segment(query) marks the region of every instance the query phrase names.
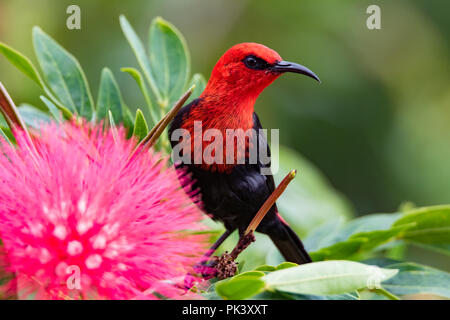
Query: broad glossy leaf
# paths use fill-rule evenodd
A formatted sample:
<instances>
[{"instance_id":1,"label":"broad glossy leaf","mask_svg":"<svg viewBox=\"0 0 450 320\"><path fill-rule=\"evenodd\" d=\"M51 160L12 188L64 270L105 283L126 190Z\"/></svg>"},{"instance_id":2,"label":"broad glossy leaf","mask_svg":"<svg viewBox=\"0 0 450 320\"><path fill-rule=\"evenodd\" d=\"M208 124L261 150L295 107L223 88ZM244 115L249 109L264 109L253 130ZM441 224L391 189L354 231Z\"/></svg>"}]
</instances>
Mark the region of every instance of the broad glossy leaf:
<instances>
[{"instance_id":1,"label":"broad glossy leaf","mask_svg":"<svg viewBox=\"0 0 450 320\"><path fill-rule=\"evenodd\" d=\"M177 101L183 93L187 84L190 71L190 58L188 49L183 36L172 24L158 16L152 21L149 32L149 52L150 64L154 78L163 98L166 103L165 107L171 106L173 102Z\"/></svg>"},{"instance_id":2,"label":"broad glossy leaf","mask_svg":"<svg viewBox=\"0 0 450 320\"><path fill-rule=\"evenodd\" d=\"M246 278L244 277L221 282L216 285L215 288L218 295L227 300L240 300L248 298L253 296L261 292L265 285L264 281L257 278Z\"/></svg>"},{"instance_id":3,"label":"broad glossy leaf","mask_svg":"<svg viewBox=\"0 0 450 320\"><path fill-rule=\"evenodd\" d=\"M33 106L27 104L23 104L18 107L18 111L19 113L26 125L35 128L40 128L43 124L47 124L51 122L51 119L49 115Z\"/></svg>"},{"instance_id":4,"label":"broad glossy leaf","mask_svg":"<svg viewBox=\"0 0 450 320\"><path fill-rule=\"evenodd\" d=\"M383 287L389 291L396 295L405 295L423 293L434 294L443 297L450 298L450 273L426 266L411 262L405 262L388 259L373 259L371 260L365 261L365 263L379 266L379 267L399 270L397 275L383 282Z\"/></svg>"},{"instance_id":5,"label":"broad glossy leaf","mask_svg":"<svg viewBox=\"0 0 450 320\"><path fill-rule=\"evenodd\" d=\"M97 120L105 119L108 114L108 110L112 113L115 123L122 123L124 118L123 115L123 102L120 91L119 87L112 73L109 68L104 68L102 72L97 103Z\"/></svg>"},{"instance_id":6,"label":"broad glossy leaf","mask_svg":"<svg viewBox=\"0 0 450 320\"><path fill-rule=\"evenodd\" d=\"M33 27L33 39L36 55L48 84L65 107L71 111L75 112L89 120L91 119L93 113L94 105L93 100L88 85L87 80L77 60L49 36L42 31L39 27Z\"/></svg>"},{"instance_id":7,"label":"broad glossy leaf","mask_svg":"<svg viewBox=\"0 0 450 320\"><path fill-rule=\"evenodd\" d=\"M362 247L366 240L360 239L348 239L348 240L334 244L330 246L313 252L309 252L310 256L313 261L319 261L341 259L348 259L355 255Z\"/></svg>"},{"instance_id":8,"label":"broad glossy leaf","mask_svg":"<svg viewBox=\"0 0 450 320\"><path fill-rule=\"evenodd\" d=\"M341 294L365 288L373 283L379 283L390 278L396 274L397 270L380 268L350 261L324 261L322 262L310 263L290 268L272 272L262 278L268 287L275 290L283 291L302 294L325 295Z\"/></svg>"},{"instance_id":9,"label":"broad glossy leaf","mask_svg":"<svg viewBox=\"0 0 450 320\"><path fill-rule=\"evenodd\" d=\"M120 18L120 24L123 32L130 45L147 80L157 100L161 102L161 95L150 67L150 63L142 43L135 31L131 25L128 21L125 16L121 15Z\"/></svg>"},{"instance_id":10,"label":"broad glossy leaf","mask_svg":"<svg viewBox=\"0 0 450 320\"><path fill-rule=\"evenodd\" d=\"M140 141L147 135L148 131L148 127L142 112L139 108L138 110L137 108L133 134L133 135L138 138L139 142Z\"/></svg>"},{"instance_id":11,"label":"broad glossy leaf","mask_svg":"<svg viewBox=\"0 0 450 320\"><path fill-rule=\"evenodd\" d=\"M319 295L297 294L292 293L277 291L264 291L259 294L252 297L252 300L360 300L359 293L356 291L351 293L347 293L336 295Z\"/></svg>"},{"instance_id":12,"label":"broad glossy leaf","mask_svg":"<svg viewBox=\"0 0 450 320\"><path fill-rule=\"evenodd\" d=\"M193 100L198 98L204 90L206 86L206 81L202 74L196 73L198 74L194 74L189 84L189 88L190 87L195 84L195 88L189 99L187 100L186 104L190 103Z\"/></svg>"},{"instance_id":13,"label":"broad glossy leaf","mask_svg":"<svg viewBox=\"0 0 450 320\"><path fill-rule=\"evenodd\" d=\"M395 222L393 226L401 226L407 224L415 223L416 225L405 232L403 236L404 239L427 244L450 244L450 206L446 205L441 206L437 206L420 208L412 210L407 213Z\"/></svg>"}]
</instances>

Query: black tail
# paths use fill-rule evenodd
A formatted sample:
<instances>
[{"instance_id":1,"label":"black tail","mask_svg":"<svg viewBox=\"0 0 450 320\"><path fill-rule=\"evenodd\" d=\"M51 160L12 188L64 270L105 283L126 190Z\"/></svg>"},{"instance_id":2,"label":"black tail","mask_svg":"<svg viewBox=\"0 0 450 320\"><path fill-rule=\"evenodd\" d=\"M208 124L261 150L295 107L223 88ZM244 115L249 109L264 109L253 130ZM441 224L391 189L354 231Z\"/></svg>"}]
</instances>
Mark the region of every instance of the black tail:
<instances>
[{"instance_id":1,"label":"black tail","mask_svg":"<svg viewBox=\"0 0 450 320\"><path fill-rule=\"evenodd\" d=\"M269 236L279 250L287 261L292 262L299 264L303 264L312 262L311 258L307 252L304 248L303 244L299 238L293 230L287 225L280 221L280 224L284 230L275 234L269 234Z\"/></svg>"}]
</instances>

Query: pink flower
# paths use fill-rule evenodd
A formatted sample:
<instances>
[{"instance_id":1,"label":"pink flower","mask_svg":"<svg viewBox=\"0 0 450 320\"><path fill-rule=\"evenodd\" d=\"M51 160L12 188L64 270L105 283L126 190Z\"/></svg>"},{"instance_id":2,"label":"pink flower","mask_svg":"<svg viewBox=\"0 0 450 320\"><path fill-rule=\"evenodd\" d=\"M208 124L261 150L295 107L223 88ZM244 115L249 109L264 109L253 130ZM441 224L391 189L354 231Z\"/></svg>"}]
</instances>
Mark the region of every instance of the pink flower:
<instances>
[{"instance_id":1,"label":"pink flower","mask_svg":"<svg viewBox=\"0 0 450 320\"><path fill-rule=\"evenodd\" d=\"M11 147L5 142L0 143L0 238L3 242L5 254L0 256L0 266L7 263L7 272L15 274L20 298L32 294L38 299L83 298L106 299L155 298L161 297L176 298L185 291L181 289L185 275L199 259L206 246L206 238L189 232L203 229L201 224L202 214L181 188L174 168L167 165L167 160L151 152L140 152L128 162L129 156L135 145L134 140L127 140L123 130L119 128L118 135L87 124L66 123L60 126L52 124L43 127L33 138L35 148L28 142L23 132L16 132L17 147Z\"/></svg>"}]
</instances>

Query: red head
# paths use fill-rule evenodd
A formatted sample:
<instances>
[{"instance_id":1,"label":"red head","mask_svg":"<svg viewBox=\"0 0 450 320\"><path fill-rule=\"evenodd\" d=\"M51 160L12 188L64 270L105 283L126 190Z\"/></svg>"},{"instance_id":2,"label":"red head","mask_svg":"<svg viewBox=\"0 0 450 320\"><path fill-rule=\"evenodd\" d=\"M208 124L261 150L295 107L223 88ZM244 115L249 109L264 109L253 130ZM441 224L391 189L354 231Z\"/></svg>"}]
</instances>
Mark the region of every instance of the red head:
<instances>
[{"instance_id":1,"label":"red head","mask_svg":"<svg viewBox=\"0 0 450 320\"><path fill-rule=\"evenodd\" d=\"M307 75L319 81L318 77L311 71L305 67L298 64L284 61L277 52L263 45L255 43L241 43L230 48L219 60L213 70L207 85L199 100L189 112L185 114L180 127L189 130L191 138L195 136L194 121L201 121L203 130L213 128L221 131L224 138L228 129L240 129L247 130L253 128L254 124L253 118L254 104L260 93L277 78L285 72L293 72ZM233 165L219 164L214 166L203 164L203 168L212 168L212 170L225 171L230 170ZM203 140L202 151L211 143ZM191 150L195 150L196 146L193 139L191 139ZM222 155L226 155L228 151L224 150ZM203 152L197 152L201 157ZM223 147L227 145L224 140Z\"/></svg>"},{"instance_id":2,"label":"red head","mask_svg":"<svg viewBox=\"0 0 450 320\"><path fill-rule=\"evenodd\" d=\"M201 97L211 100L227 100L228 107L232 104L238 103L253 107L255 100L262 91L284 72L293 72L305 74L319 81L318 77L311 71L305 67L294 63L283 61L280 55L275 51L263 45L255 43L243 43L235 45L231 48L219 59L212 72L211 77L204 92ZM231 100L237 99L237 101L228 101Z\"/></svg>"}]
</instances>

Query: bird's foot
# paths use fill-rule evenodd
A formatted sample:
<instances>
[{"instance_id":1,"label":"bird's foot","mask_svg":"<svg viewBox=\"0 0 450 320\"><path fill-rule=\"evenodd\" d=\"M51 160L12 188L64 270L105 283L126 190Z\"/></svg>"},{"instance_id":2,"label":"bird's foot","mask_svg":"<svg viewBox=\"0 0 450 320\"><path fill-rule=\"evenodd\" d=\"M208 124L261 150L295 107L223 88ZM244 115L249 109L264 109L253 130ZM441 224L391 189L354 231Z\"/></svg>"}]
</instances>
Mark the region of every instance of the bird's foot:
<instances>
[{"instance_id":1,"label":"bird's foot","mask_svg":"<svg viewBox=\"0 0 450 320\"><path fill-rule=\"evenodd\" d=\"M215 267L215 269L217 273L216 275L219 280L222 280L231 277L235 275L237 271L237 262L235 262L233 256L227 252L225 252L219 257L214 257L217 258L217 263Z\"/></svg>"}]
</instances>

